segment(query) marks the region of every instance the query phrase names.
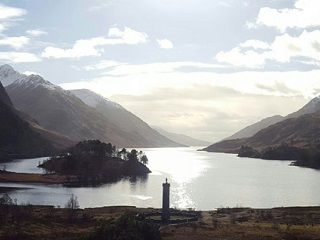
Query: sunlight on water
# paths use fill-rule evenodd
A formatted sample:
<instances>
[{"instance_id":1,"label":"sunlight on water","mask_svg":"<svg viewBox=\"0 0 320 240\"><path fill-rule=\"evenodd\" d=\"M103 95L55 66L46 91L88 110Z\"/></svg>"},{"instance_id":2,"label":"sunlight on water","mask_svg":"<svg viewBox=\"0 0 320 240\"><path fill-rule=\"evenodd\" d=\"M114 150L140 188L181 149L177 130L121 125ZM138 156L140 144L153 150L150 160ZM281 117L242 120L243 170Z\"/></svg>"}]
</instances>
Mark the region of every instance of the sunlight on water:
<instances>
[{"instance_id":1,"label":"sunlight on water","mask_svg":"<svg viewBox=\"0 0 320 240\"><path fill-rule=\"evenodd\" d=\"M199 177L209 166L202 160L201 156L197 155L193 148L190 148L190 151L178 151L174 148L166 148L162 149L144 149L144 150L149 158L150 159L149 166L153 171L166 173L170 175L170 179L176 183L182 184L191 182L195 178ZM192 153L195 152L195 154Z\"/></svg>"},{"instance_id":2,"label":"sunlight on water","mask_svg":"<svg viewBox=\"0 0 320 240\"><path fill-rule=\"evenodd\" d=\"M0 183L0 186L22 188L10 192L10 197L18 199L18 203L46 204L64 206L71 194L75 194L79 200L81 207L91 207L117 205L133 205L139 207L162 207L162 184L167 177L171 185L170 206L180 208L194 208L204 210L211 210L222 206L226 207L243 206L265 208L287 206L320 205L320 192L318 187L320 180L320 171L304 168L289 166L289 161L275 161L245 158L238 158L235 154L212 153L196 151L196 148L161 148L159 149L142 149L149 158L149 167L153 173L143 178L139 177L135 178L123 179L115 183L104 184L98 187L87 187L69 188L58 185L30 184ZM8 169L20 172L38 172L42 170L37 168L39 158L29 160L21 160L6 164Z\"/></svg>"},{"instance_id":3,"label":"sunlight on water","mask_svg":"<svg viewBox=\"0 0 320 240\"><path fill-rule=\"evenodd\" d=\"M171 200L173 205L179 208L194 208L195 204L188 192L189 191L188 186L194 179L202 175L210 167L196 151L195 152L196 148L190 148L189 151L179 151L175 148L166 148L162 149L143 149L146 153L150 160L149 165L150 168L157 173L161 172L165 174L169 174L169 178L171 185L172 198Z\"/></svg>"}]
</instances>

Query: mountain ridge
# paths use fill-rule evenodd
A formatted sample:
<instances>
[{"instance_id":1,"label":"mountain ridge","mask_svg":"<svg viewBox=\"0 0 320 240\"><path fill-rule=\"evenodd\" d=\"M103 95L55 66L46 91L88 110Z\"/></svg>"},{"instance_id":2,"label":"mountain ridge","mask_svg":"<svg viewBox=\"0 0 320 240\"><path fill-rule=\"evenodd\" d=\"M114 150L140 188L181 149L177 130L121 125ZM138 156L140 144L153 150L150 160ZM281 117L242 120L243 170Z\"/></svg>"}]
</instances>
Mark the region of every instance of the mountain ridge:
<instances>
[{"instance_id":1,"label":"mountain ridge","mask_svg":"<svg viewBox=\"0 0 320 240\"><path fill-rule=\"evenodd\" d=\"M119 123L125 118L121 118L118 120L112 118L112 114L104 114L100 108L92 107L85 103L71 91L63 89L44 79L38 75L30 75L28 76L21 74L20 77L6 87L6 89L15 107L35 119L38 124L44 129L53 132L66 136L74 141L80 141L90 139L98 139L105 142L111 142L116 145L122 147L177 147L181 145L170 140L149 127L146 123L144 129L148 128L148 135L140 129L131 130L129 125L125 128L118 127ZM120 105L107 100L123 112L127 113L126 117L130 115L132 119L138 119L137 117L120 106Z\"/></svg>"}]
</instances>

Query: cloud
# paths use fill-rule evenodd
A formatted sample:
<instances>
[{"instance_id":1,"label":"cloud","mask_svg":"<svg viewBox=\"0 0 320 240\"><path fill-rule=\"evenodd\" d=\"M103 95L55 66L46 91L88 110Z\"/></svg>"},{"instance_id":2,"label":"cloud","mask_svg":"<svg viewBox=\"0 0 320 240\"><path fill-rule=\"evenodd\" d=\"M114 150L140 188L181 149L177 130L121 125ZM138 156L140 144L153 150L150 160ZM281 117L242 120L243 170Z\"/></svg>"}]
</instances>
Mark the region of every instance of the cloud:
<instances>
[{"instance_id":1,"label":"cloud","mask_svg":"<svg viewBox=\"0 0 320 240\"><path fill-rule=\"evenodd\" d=\"M118 38L119 42L114 43L117 44L124 44L133 45L147 42L148 38L148 36L146 33L137 31L132 29L128 27L125 27L124 30L119 30L121 29L114 27L116 28L110 28L108 34L109 37L113 37Z\"/></svg>"},{"instance_id":2,"label":"cloud","mask_svg":"<svg viewBox=\"0 0 320 240\"><path fill-rule=\"evenodd\" d=\"M6 28L5 24L1 23L0 24L0 33L4 31Z\"/></svg>"},{"instance_id":3,"label":"cloud","mask_svg":"<svg viewBox=\"0 0 320 240\"><path fill-rule=\"evenodd\" d=\"M83 68L87 71L98 70L106 69L114 67L121 65L125 65L127 63L122 63L117 61L109 60L103 60L96 64L90 65L89 65Z\"/></svg>"},{"instance_id":4,"label":"cloud","mask_svg":"<svg viewBox=\"0 0 320 240\"><path fill-rule=\"evenodd\" d=\"M38 37L43 35L47 35L48 33L45 31L38 29L34 29L32 30L27 30L26 33L31 36L34 37Z\"/></svg>"},{"instance_id":5,"label":"cloud","mask_svg":"<svg viewBox=\"0 0 320 240\"><path fill-rule=\"evenodd\" d=\"M36 62L40 61L40 58L34 54L33 53L21 52L0 52L0 60L6 61L14 63L32 62Z\"/></svg>"},{"instance_id":6,"label":"cloud","mask_svg":"<svg viewBox=\"0 0 320 240\"><path fill-rule=\"evenodd\" d=\"M25 75L29 75L27 76L32 75L39 75L39 73L31 71L26 71L22 73Z\"/></svg>"},{"instance_id":7,"label":"cloud","mask_svg":"<svg viewBox=\"0 0 320 240\"><path fill-rule=\"evenodd\" d=\"M205 63L189 62L175 62L144 64L121 63L111 60L98 63L101 65L90 65L89 71L103 71L104 75L91 79L84 79L80 81L61 84L64 89L73 89L86 88L96 92L119 103L149 123L155 125L178 132L183 132L192 136L215 141L223 138L246 126L271 115L278 114L285 115L296 110L314 96L320 84L320 70L301 72L297 71L279 72L246 71L229 73L216 73L208 69ZM192 65L203 66L202 71L192 71L188 72L180 71L181 66Z\"/></svg>"},{"instance_id":8,"label":"cloud","mask_svg":"<svg viewBox=\"0 0 320 240\"><path fill-rule=\"evenodd\" d=\"M157 39L158 45L159 43L160 48L167 49L171 49L173 48L173 44L170 40L166 39Z\"/></svg>"},{"instance_id":9,"label":"cloud","mask_svg":"<svg viewBox=\"0 0 320 240\"><path fill-rule=\"evenodd\" d=\"M19 49L23 47L28 44L30 40L29 38L24 36L19 36L21 37L5 37L0 39L0 45L10 46L11 47L15 49Z\"/></svg>"},{"instance_id":10,"label":"cloud","mask_svg":"<svg viewBox=\"0 0 320 240\"><path fill-rule=\"evenodd\" d=\"M226 52L222 51L218 52L215 57L218 62L227 63L231 64L235 66L243 66L251 68L259 68L263 66L264 66L266 57L265 54L258 53L252 50L248 50L244 51L239 47L236 47Z\"/></svg>"},{"instance_id":11,"label":"cloud","mask_svg":"<svg viewBox=\"0 0 320 240\"><path fill-rule=\"evenodd\" d=\"M187 61L175 62L160 62L141 64L133 64L123 63L115 61L109 60L103 60L96 64L85 66L85 70L89 71L94 70L108 70L104 72L107 75L117 76L134 75L148 74L163 73L171 73L176 71L180 71L181 69L190 68L194 68L205 71L218 69L225 68L225 65L208 63Z\"/></svg>"},{"instance_id":12,"label":"cloud","mask_svg":"<svg viewBox=\"0 0 320 240\"><path fill-rule=\"evenodd\" d=\"M252 39L245 41L246 42L240 44L240 47L245 48L262 49L270 49L270 45L267 43L259 40Z\"/></svg>"},{"instance_id":13,"label":"cloud","mask_svg":"<svg viewBox=\"0 0 320 240\"><path fill-rule=\"evenodd\" d=\"M258 25L257 24L253 22L247 21L245 25L248 29L254 29L258 28Z\"/></svg>"},{"instance_id":14,"label":"cloud","mask_svg":"<svg viewBox=\"0 0 320 240\"><path fill-rule=\"evenodd\" d=\"M18 8L10 7L0 3L0 33L8 29L11 24L12 21L20 20L18 19L23 16L28 12L26 10Z\"/></svg>"},{"instance_id":15,"label":"cloud","mask_svg":"<svg viewBox=\"0 0 320 240\"><path fill-rule=\"evenodd\" d=\"M1 4L0 5L0 20L6 20L23 16L24 15L27 13L26 10L18 8L11 7Z\"/></svg>"},{"instance_id":16,"label":"cloud","mask_svg":"<svg viewBox=\"0 0 320 240\"><path fill-rule=\"evenodd\" d=\"M289 28L304 28L302 29L313 27L320 26L320 16L319 12L320 6L320 0L297 0L294 5L294 8L276 9L265 7L260 9L256 22L256 23L260 25L264 25L270 27L275 27L282 32L286 31Z\"/></svg>"},{"instance_id":17,"label":"cloud","mask_svg":"<svg viewBox=\"0 0 320 240\"><path fill-rule=\"evenodd\" d=\"M72 48L66 49L54 47L46 47L42 53L42 57L49 58L57 58L55 59L64 58L78 58L93 56L100 56L103 51L100 47L107 45L120 45L118 44L134 45L146 42L149 36L145 33L137 31L127 27L125 27L123 31L118 28L110 28L109 30L108 37L98 37L87 39L80 40L76 41Z\"/></svg>"},{"instance_id":18,"label":"cloud","mask_svg":"<svg viewBox=\"0 0 320 240\"><path fill-rule=\"evenodd\" d=\"M292 36L287 33L276 37L272 43L268 44L258 40L249 40L230 50L225 52L223 51L219 52L216 56L217 61L231 64L235 66L243 66L251 68L260 68L264 66L267 60L272 60L281 63L289 63L293 59L301 57L313 60L320 63L320 30L315 30L313 31L303 31L299 36ZM263 50L263 51L246 50L247 46L254 49Z\"/></svg>"}]
</instances>

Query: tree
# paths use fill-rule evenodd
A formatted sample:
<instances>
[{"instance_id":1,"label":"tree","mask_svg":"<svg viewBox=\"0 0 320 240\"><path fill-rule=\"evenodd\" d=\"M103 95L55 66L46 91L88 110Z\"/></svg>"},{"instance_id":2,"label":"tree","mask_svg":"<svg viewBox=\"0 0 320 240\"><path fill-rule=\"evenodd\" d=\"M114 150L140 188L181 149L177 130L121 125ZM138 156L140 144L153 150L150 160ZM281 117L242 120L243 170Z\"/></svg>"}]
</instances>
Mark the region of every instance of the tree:
<instances>
[{"instance_id":1,"label":"tree","mask_svg":"<svg viewBox=\"0 0 320 240\"><path fill-rule=\"evenodd\" d=\"M71 222L73 222L76 217L77 209L81 208L80 207L77 197L73 194L72 194L70 198L67 202L65 206L68 210L68 215L70 223Z\"/></svg>"},{"instance_id":2,"label":"tree","mask_svg":"<svg viewBox=\"0 0 320 240\"><path fill-rule=\"evenodd\" d=\"M138 151L134 149L132 149L130 153L128 155L128 160L133 162L137 162L138 160Z\"/></svg>"},{"instance_id":3,"label":"tree","mask_svg":"<svg viewBox=\"0 0 320 240\"><path fill-rule=\"evenodd\" d=\"M13 205L14 203L14 202L10 196L6 193L4 193L0 199L0 205Z\"/></svg>"},{"instance_id":4,"label":"tree","mask_svg":"<svg viewBox=\"0 0 320 240\"><path fill-rule=\"evenodd\" d=\"M73 193L67 202L65 206L67 208L73 210L79 209L80 207L77 197L77 195L76 197Z\"/></svg>"},{"instance_id":5,"label":"tree","mask_svg":"<svg viewBox=\"0 0 320 240\"><path fill-rule=\"evenodd\" d=\"M122 157L120 157L124 160L127 160L128 155L127 157L128 153L127 150L125 148L121 148L123 149L120 151L120 153Z\"/></svg>"},{"instance_id":6,"label":"tree","mask_svg":"<svg viewBox=\"0 0 320 240\"><path fill-rule=\"evenodd\" d=\"M149 164L148 163L148 159L146 155L142 155L140 159L140 162L145 165Z\"/></svg>"}]
</instances>

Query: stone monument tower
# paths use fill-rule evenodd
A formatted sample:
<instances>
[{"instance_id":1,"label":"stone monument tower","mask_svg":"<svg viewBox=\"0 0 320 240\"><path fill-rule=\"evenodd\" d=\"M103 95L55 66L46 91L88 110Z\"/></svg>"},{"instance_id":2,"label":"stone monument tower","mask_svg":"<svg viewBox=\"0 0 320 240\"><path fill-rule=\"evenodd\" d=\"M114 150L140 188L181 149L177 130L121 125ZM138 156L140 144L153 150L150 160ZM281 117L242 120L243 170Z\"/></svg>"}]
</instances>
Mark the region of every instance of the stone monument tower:
<instances>
[{"instance_id":1,"label":"stone monument tower","mask_svg":"<svg viewBox=\"0 0 320 240\"><path fill-rule=\"evenodd\" d=\"M170 204L169 200L170 196L170 185L167 181L167 177L165 183L163 183L163 193L162 210L162 221L164 222L168 222L170 218Z\"/></svg>"}]
</instances>

